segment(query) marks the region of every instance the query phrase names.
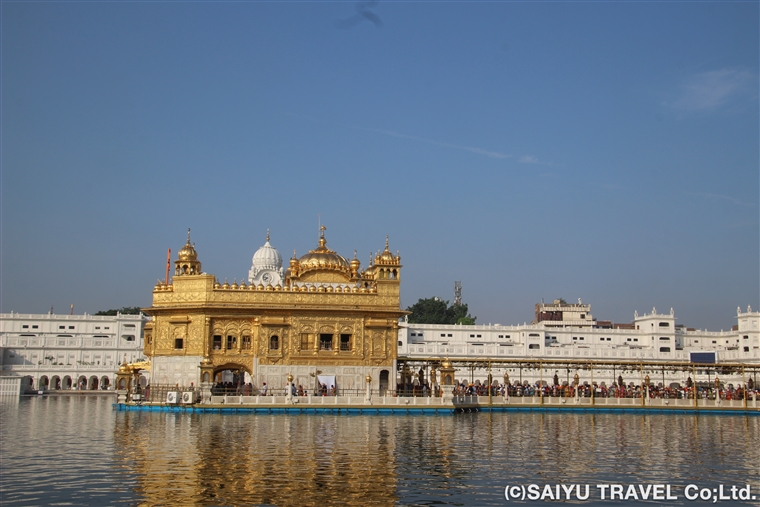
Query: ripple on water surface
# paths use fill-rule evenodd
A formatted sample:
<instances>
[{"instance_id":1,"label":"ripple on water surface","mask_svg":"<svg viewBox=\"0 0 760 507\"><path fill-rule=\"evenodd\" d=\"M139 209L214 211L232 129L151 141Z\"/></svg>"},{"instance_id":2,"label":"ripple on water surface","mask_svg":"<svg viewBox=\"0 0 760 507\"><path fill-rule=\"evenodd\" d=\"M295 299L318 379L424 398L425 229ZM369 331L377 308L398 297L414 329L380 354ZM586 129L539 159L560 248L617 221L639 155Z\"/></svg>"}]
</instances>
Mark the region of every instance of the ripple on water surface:
<instances>
[{"instance_id":1,"label":"ripple on water surface","mask_svg":"<svg viewBox=\"0 0 760 507\"><path fill-rule=\"evenodd\" d=\"M604 482L635 484L754 484L760 493L760 446L756 445L760 429L759 417L670 415L519 413L488 414L482 413L436 416L203 414L114 412L109 397L44 397L0 402L0 433L2 444L2 504L12 505L433 505L504 505L505 485L575 483L595 485ZM583 505L598 503L594 496Z\"/></svg>"}]
</instances>

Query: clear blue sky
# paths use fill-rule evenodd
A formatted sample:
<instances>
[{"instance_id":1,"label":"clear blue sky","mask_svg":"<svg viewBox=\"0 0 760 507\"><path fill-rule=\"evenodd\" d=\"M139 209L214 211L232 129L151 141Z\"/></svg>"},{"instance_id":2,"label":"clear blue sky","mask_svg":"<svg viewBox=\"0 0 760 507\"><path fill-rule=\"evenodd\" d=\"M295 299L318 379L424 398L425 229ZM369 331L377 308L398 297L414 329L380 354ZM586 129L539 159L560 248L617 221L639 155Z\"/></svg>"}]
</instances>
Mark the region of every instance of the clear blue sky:
<instances>
[{"instance_id":1,"label":"clear blue sky","mask_svg":"<svg viewBox=\"0 0 760 507\"><path fill-rule=\"evenodd\" d=\"M327 229L328 245L348 258L357 250L363 267L389 234L391 249L402 253L402 306L433 295L453 300L453 281L462 280L464 300L479 323L516 324L532 320L534 303L560 297L592 303L594 317L630 323L634 312L675 309L679 323L716 331L735 324L736 306L760 308L758 67L760 40L758 2L378 2L3 2L2 17L2 312L67 312L73 302L77 313L127 306L150 306L152 286L164 275L166 248L180 249L189 226L205 271L230 281L246 277L252 257L270 228L272 243L286 258L317 246L319 213Z\"/></svg>"}]
</instances>

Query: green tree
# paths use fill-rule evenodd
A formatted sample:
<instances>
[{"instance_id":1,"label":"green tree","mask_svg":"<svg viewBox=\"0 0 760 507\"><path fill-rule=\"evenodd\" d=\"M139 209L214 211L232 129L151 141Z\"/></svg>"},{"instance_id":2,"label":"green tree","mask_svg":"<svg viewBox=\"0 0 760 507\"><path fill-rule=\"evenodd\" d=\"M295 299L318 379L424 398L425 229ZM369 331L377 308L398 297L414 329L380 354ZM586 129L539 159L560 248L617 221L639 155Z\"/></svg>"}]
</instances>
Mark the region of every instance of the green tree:
<instances>
[{"instance_id":1,"label":"green tree","mask_svg":"<svg viewBox=\"0 0 760 507\"><path fill-rule=\"evenodd\" d=\"M117 315L117 313L129 315L140 315L141 311L140 307L124 307L120 309L111 309L104 311L98 311L93 315L102 316L113 316Z\"/></svg>"},{"instance_id":2,"label":"green tree","mask_svg":"<svg viewBox=\"0 0 760 507\"><path fill-rule=\"evenodd\" d=\"M470 325L475 324L476 317L472 317L468 312L468 308L466 304L449 306L449 302L433 296L432 298L420 299L413 305L406 309L411 313L408 318L410 323L440 324L461 324Z\"/></svg>"}]
</instances>

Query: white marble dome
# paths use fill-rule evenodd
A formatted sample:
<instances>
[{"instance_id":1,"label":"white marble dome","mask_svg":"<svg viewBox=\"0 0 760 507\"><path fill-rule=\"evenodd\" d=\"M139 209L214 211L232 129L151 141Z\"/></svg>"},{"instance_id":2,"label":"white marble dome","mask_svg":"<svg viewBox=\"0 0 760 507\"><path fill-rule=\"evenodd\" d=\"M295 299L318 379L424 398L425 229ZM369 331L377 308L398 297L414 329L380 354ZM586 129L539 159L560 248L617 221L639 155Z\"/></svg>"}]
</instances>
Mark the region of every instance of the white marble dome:
<instances>
[{"instance_id":1,"label":"white marble dome","mask_svg":"<svg viewBox=\"0 0 760 507\"><path fill-rule=\"evenodd\" d=\"M278 250L271 245L269 239L269 234L267 231L267 236L265 244L258 249L253 256L252 261L252 266L249 272L249 282L259 282L259 274L266 272L270 273L267 281L276 281L281 282L283 275L283 262L282 257Z\"/></svg>"}]
</instances>

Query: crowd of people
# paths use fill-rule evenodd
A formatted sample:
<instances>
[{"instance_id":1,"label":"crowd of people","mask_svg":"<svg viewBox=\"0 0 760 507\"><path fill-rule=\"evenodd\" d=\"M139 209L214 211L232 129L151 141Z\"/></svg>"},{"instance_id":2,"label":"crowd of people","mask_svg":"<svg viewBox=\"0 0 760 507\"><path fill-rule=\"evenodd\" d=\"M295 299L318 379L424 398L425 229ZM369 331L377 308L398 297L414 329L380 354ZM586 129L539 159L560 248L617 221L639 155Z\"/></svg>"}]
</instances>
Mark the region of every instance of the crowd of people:
<instances>
[{"instance_id":1,"label":"crowd of people","mask_svg":"<svg viewBox=\"0 0 760 507\"><path fill-rule=\"evenodd\" d=\"M561 382L555 377L552 383L541 381L531 383L527 381L516 381L512 384L494 383L490 387L481 381L467 382L463 380L452 386L440 386L436 384L431 388L428 383L398 384L395 392L389 391L382 394L394 396L441 397L445 389L457 396L484 396L503 397L559 397L570 398L574 397L621 398L641 398L647 396L645 382L639 383L630 382L626 384L621 376L609 386L604 382L581 382L576 379L570 382ZM760 390L751 379L746 385L705 382L694 383L689 377L684 386L674 382L668 386L652 382L648 383L648 397L667 399L697 399L746 400L760 399ZM280 393L269 389L265 381L259 389L251 383L218 382L211 388L211 394L215 396L229 395L238 396L272 396ZM318 396L335 396L339 394L335 386L319 382L311 394ZM285 385L283 395L308 396L311 392L302 385L292 383ZM149 399L149 386L144 393L145 398Z\"/></svg>"},{"instance_id":2,"label":"crowd of people","mask_svg":"<svg viewBox=\"0 0 760 507\"><path fill-rule=\"evenodd\" d=\"M490 387L491 396L528 397L538 396L549 397L589 397L614 398L639 398L647 396L647 392L644 383L640 384L630 383L626 385L622 380L609 386L603 383L567 383L550 385L545 382L530 383L526 381L522 383L516 382L511 385L495 384ZM760 399L760 390L749 384L745 386L729 384L720 384L716 387L707 383L701 383L697 385L689 381L684 387L675 383L670 386L651 383L648 386L648 398L679 399L694 399L695 394L698 399L714 399L718 398L724 400ZM488 396L489 388L486 384L461 382L453 388L453 395Z\"/></svg>"},{"instance_id":3,"label":"crowd of people","mask_svg":"<svg viewBox=\"0 0 760 507\"><path fill-rule=\"evenodd\" d=\"M274 396L276 393L269 389L265 381L260 389L248 382L244 384L237 384L233 382L217 382L211 389L212 395L217 396L229 395L242 396ZM283 395L302 396L309 396L309 390L302 385L297 386L292 382L283 389ZM319 383L318 387L311 391L318 396L336 396L337 393L336 386L328 386L324 383Z\"/></svg>"}]
</instances>

